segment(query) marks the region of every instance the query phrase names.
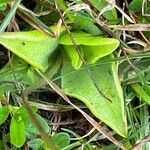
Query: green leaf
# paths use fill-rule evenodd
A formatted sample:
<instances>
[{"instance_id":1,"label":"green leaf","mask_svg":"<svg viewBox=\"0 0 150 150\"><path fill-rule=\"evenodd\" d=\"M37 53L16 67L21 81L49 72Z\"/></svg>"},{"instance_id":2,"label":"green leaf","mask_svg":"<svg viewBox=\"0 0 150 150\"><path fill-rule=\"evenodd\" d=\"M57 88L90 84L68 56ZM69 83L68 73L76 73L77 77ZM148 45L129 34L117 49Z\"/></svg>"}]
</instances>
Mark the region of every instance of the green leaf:
<instances>
[{"instance_id":1,"label":"green leaf","mask_svg":"<svg viewBox=\"0 0 150 150\"><path fill-rule=\"evenodd\" d=\"M82 62L77 52L76 53L76 49L72 46L71 45L67 46L64 45L64 49L67 54L71 60L71 62L72 66L76 69L80 68L82 66ZM83 49L80 48L80 53L83 57Z\"/></svg>"},{"instance_id":2,"label":"green leaf","mask_svg":"<svg viewBox=\"0 0 150 150\"><path fill-rule=\"evenodd\" d=\"M94 147L90 144L86 144L88 145L84 146L84 150L95 150L95 148L92 148ZM101 149L100 148L100 150L101 150Z\"/></svg>"},{"instance_id":3,"label":"green leaf","mask_svg":"<svg viewBox=\"0 0 150 150\"><path fill-rule=\"evenodd\" d=\"M6 3L2 3L1 5L0 3L0 11L4 11L6 9L7 5Z\"/></svg>"},{"instance_id":4,"label":"green leaf","mask_svg":"<svg viewBox=\"0 0 150 150\"><path fill-rule=\"evenodd\" d=\"M25 72L27 72L28 68L28 64L24 61L18 57L15 56L13 59L12 64L14 68L13 67L14 71L14 72L16 76L17 81L20 81L24 76ZM3 67L4 68L0 70L0 81L14 81L14 79L13 75L12 70L9 63L8 63Z\"/></svg>"},{"instance_id":5,"label":"green leaf","mask_svg":"<svg viewBox=\"0 0 150 150\"><path fill-rule=\"evenodd\" d=\"M113 62L104 64L100 64L101 62L106 60L112 58L112 54L110 57L110 55L108 56L103 58L96 62L94 66L89 66L91 71L93 74L96 82L100 87L104 93L112 102L110 102L99 94L99 93L89 77L84 67L77 70L74 70L70 64L69 60L65 57L62 72L62 80L61 85L64 92L68 95L75 97L84 102L94 115L105 123L109 126L115 131L122 136L127 136L127 130L125 113L124 106L123 95L119 80L118 78L116 64Z\"/></svg>"},{"instance_id":6,"label":"green leaf","mask_svg":"<svg viewBox=\"0 0 150 150\"><path fill-rule=\"evenodd\" d=\"M132 11L137 12L142 12L142 8L143 0L133 0L129 5L129 9Z\"/></svg>"},{"instance_id":7,"label":"green leaf","mask_svg":"<svg viewBox=\"0 0 150 150\"><path fill-rule=\"evenodd\" d=\"M24 144L26 139L25 132L25 125L23 121L21 116L17 114L18 115L13 116L11 120L10 127L10 135L11 143L15 145L16 147L20 147L24 145L22 144Z\"/></svg>"},{"instance_id":8,"label":"green leaf","mask_svg":"<svg viewBox=\"0 0 150 150\"><path fill-rule=\"evenodd\" d=\"M25 107L23 106L22 106L18 108L17 111L20 115L21 113L22 118L24 121L24 122L30 117ZM31 107L33 113L36 113L38 110L38 108L34 106Z\"/></svg>"},{"instance_id":9,"label":"green leaf","mask_svg":"<svg viewBox=\"0 0 150 150\"><path fill-rule=\"evenodd\" d=\"M147 93L147 91L146 93L142 86L138 83L133 83L135 84L131 84L131 86L134 92L137 96L138 98L150 105L150 97Z\"/></svg>"},{"instance_id":10,"label":"green leaf","mask_svg":"<svg viewBox=\"0 0 150 150\"><path fill-rule=\"evenodd\" d=\"M1 0L0 3L0 4L10 2L15 0Z\"/></svg>"},{"instance_id":11,"label":"green leaf","mask_svg":"<svg viewBox=\"0 0 150 150\"><path fill-rule=\"evenodd\" d=\"M74 22L73 27L78 30L81 29L79 30L83 30L93 35L98 35L102 34L102 33L99 28L95 25L95 20L93 18L89 17L89 15L85 13L82 12L82 13L77 12L75 15L75 19Z\"/></svg>"},{"instance_id":12,"label":"green leaf","mask_svg":"<svg viewBox=\"0 0 150 150\"><path fill-rule=\"evenodd\" d=\"M33 134L37 135L40 134L36 126L33 122L31 118L29 117L27 118L25 118L27 119L23 121L25 121L26 129L27 132ZM45 134L46 133L50 132L50 128L44 118L43 118L39 115L35 113L35 115L37 119L41 125L44 130Z\"/></svg>"},{"instance_id":13,"label":"green leaf","mask_svg":"<svg viewBox=\"0 0 150 150\"><path fill-rule=\"evenodd\" d=\"M4 107L0 107L0 125L4 123L7 118L9 114L9 108L6 106L2 106Z\"/></svg>"},{"instance_id":14,"label":"green leaf","mask_svg":"<svg viewBox=\"0 0 150 150\"><path fill-rule=\"evenodd\" d=\"M70 137L67 133L59 132L61 133L54 134L53 139L56 146L58 150L62 149L69 145L70 143Z\"/></svg>"},{"instance_id":15,"label":"green leaf","mask_svg":"<svg viewBox=\"0 0 150 150\"><path fill-rule=\"evenodd\" d=\"M105 6L106 8L109 4L105 1L107 0L91 0L91 2L97 9L101 11L101 10L105 9ZM112 9L105 12L103 14L106 18L108 20L113 20L117 19L117 13L115 8L112 8Z\"/></svg>"},{"instance_id":16,"label":"green leaf","mask_svg":"<svg viewBox=\"0 0 150 150\"><path fill-rule=\"evenodd\" d=\"M0 10L2 11L6 9L7 5L7 3L12 1L14 0L0 0Z\"/></svg>"},{"instance_id":17,"label":"green leaf","mask_svg":"<svg viewBox=\"0 0 150 150\"><path fill-rule=\"evenodd\" d=\"M43 147L44 143L42 139L38 138L34 139L28 142L28 146L31 148L33 149L31 150L41 150Z\"/></svg>"},{"instance_id":18,"label":"green leaf","mask_svg":"<svg viewBox=\"0 0 150 150\"><path fill-rule=\"evenodd\" d=\"M50 55L51 57L53 53L58 44L58 39L56 38L52 38L45 35L41 32L34 30L35 31L23 32L4 32L4 33L0 35L0 44L1 44L5 47L10 50L15 54L33 66L39 69L44 73L50 64Z\"/></svg>"},{"instance_id":19,"label":"green leaf","mask_svg":"<svg viewBox=\"0 0 150 150\"><path fill-rule=\"evenodd\" d=\"M0 84L0 94L7 93L5 92L15 91L16 89L15 85L13 83L9 83L5 82L5 83Z\"/></svg>"},{"instance_id":20,"label":"green leaf","mask_svg":"<svg viewBox=\"0 0 150 150\"><path fill-rule=\"evenodd\" d=\"M84 59L88 64L92 64L96 62L99 59L107 55L112 53L119 45L119 41L115 39L111 38L106 38L98 36L93 36L87 33L79 31L80 32L73 32L72 34L74 38L76 43L78 46L80 50L80 52ZM69 36L66 34L65 34L61 36L60 40L60 44L62 44L64 45L64 49L67 54L71 60L72 64L72 66L76 69L80 68L82 66L82 62L76 50L72 45L72 41L71 41Z\"/></svg>"},{"instance_id":21,"label":"green leaf","mask_svg":"<svg viewBox=\"0 0 150 150\"><path fill-rule=\"evenodd\" d=\"M3 134L2 139L3 145L5 149L3 150L10 150L9 146L7 145L10 145L10 133L6 134Z\"/></svg>"},{"instance_id":22,"label":"green leaf","mask_svg":"<svg viewBox=\"0 0 150 150\"><path fill-rule=\"evenodd\" d=\"M3 142L0 140L0 148L1 150L5 150Z\"/></svg>"},{"instance_id":23,"label":"green leaf","mask_svg":"<svg viewBox=\"0 0 150 150\"><path fill-rule=\"evenodd\" d=\"M115 39L111 38L107 38L99 36L94 36L88 33L87 33L80 31L75 31L77 32L72 32L72 36L73 36L77 45L81 45L94 46L107 45L113 43L111 44L116 43L117 43L118 46L119 42L119 41ZM71 40L68 34L66 33L62 35L61 34L60 41L59 40L60 44L65 45L73 45Z\"/></svg>"},{"instance_id":24,"label":"green leaf","mask_svg":"<svg viewBox=\"0 0 150 150\"><path fill-rule=\"evenodd\" d=\"M0 70L0 93L11 92L9 91L14 91L16 90L15 81L13 73L14 71L15 77L18 83L25 84L30 84L28 85L35 83L38 79L38 77L34 74L34 70L31 70L28 64L29 63L27 63L23 60L18 57L14 56L12 63L13 67L13 71L12 68L11 69L10 64L8 63L3 67L4 68ZM32 74L32 78L31 80L31 76L29 76L29 68L31 73L31 71L33 72Z\"/></svg>"}]
</instances>

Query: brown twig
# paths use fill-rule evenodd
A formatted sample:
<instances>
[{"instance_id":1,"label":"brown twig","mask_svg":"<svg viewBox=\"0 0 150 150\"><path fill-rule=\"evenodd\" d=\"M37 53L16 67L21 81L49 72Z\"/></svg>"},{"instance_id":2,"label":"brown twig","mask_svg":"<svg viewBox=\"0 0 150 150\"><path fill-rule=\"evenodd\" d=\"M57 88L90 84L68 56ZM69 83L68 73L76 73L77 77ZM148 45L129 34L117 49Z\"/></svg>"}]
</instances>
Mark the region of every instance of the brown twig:
<instances>
[{"instance_id":1,"label":"brown twig","mask_svg":"<svg viewBox=\"0 0 150 150\"><path fill-rule=\"evenodd\" d=\"M100 31L101 29L105 34L114 38L118 38L116 36L106 24L101 22L99 19L95 19L97 23L100 27ZM92 4L91 3L89 0L83 0L84 2L85 3L89 5L95 18L97 18L98 15L97 14L101 12ZM104 21L105 18L102 16L101 17Z\"/></svg>"},{"instance_id":2,"label":"brown twig","mask_svg":"<svg viewBox=\"0 0 150 150\"><path fill-rule=\"evenodd\" d=\"M150 24L128 24L124 25L110 25L107 27L113 28L117 30L128 31L150 31Z\"/></svg>"},{"instance_id":3,"label":"brown twig","mask_svg":"<svg viewBox=\"0 0 150 150\"><path fill-rule=\"evenodd\" d=\"M46 104L41 103L39 102L29 101L29 103L31 106L35 106L39 109L52 112L66 112L71 110L75 108L63 108L63 105L62 107L60 106L54 106Z\"/></svg>"},{"instance_id":4,"label":"brown twig","mask_svg":"<svg viewBox=\"0 0 150 150\"><path fill-rule=\"evenodd\" d=\"M150 45L150 42L146 37L142 31L139 31L139 32L145 41ZM135 22L136 24L135 15L136 14L131 14L129 11L129 13L131 17ZM129 4L128 6L128 1L126 0L125 1L127 8L128 8Z\"/></svg>"},{"instance_id":5,"label":"brown twig","mask_svg":"<svg viewBox=\"0 0 150 150\"><path fill-rule=\"evenodd\" d=\"M150 48L147 48L143 50L138 51L138 50L131 49L124 47L122 47L125 52L129 54L141 54L150 52Z\"/></svg>"},{"instance_id":6,"label":"brown twig","mask_svg":"<svg viewBox=\"0 0 150 150\"><path fill-rule=\"evenodd\" d=\"M42 32L51 37L55 37L55 36L54 32L51 31L46 28L44 28L44 27L39 25L39 24L32 20L30 19L32 18L30 18L22 12L20 8L17 10L17 14L25 21L36 29Z\"/></svg>"}]
</instances>

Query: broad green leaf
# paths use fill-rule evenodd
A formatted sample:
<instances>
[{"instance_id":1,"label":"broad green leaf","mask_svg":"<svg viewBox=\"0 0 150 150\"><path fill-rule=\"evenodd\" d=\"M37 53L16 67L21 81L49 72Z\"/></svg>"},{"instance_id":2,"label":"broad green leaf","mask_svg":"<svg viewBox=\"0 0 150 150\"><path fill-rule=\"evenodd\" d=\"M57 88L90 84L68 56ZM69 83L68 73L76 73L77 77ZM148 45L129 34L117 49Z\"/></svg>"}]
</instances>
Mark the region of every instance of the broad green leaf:
<instances>
[{"instance_id":1,"label":"broad green leaf","mask_svg":"<svg viewBox=\"0 0 150 150\"><path fill-rule=\"evenodd\" d=\"M23 121L21 116L17 114L18 115L13 116L11 120L10 127L10 135L11 143L15 145L16 147L20 147L24 144L26 139L25 132L25 125Z\"/></svg>"},{"instance_id":2,"label":"broad green leaf","mask_svg":"<svg viewBox=\"0 0 150 150\"><path fill-rule=\"evenodd\" d=\"M93 36L87 33L79 31L80 32L76 32L72 33L76 43L78 46L80 50L80 52L84 59L88 64L92 64L96 62L99 59L107 55L112 53L119 45L119 41L115 39L111 38L106 38L98 36ZM76 69L80 68L82 66L82 62L77 52L76 51L76 50L73 45L72 47L72 42L67 34L65 34L61 36L60 40L60 44L62 44L64 45L64 49L67 54L71 60L72 64L72 66Z\"/></svg>"},{"instance_id":3,"label":"broad green leaf","mask_svg":"<svg viewBox=\"0 0 150 150\"><path fill-rule=\"evenodd\" d=\"M35 31L21 32L4 32L4 33L0 35L0 44L1 44L5 47L10 50L15 54L33 66L39 69L44 73L50 64L50 57L52 58L53 55L52 55L54 51L58 44L58 39L56 38L52 38L45 35L41 32L34 30Z\"/></svg>"},{"instance_id":4,"label":"broad green leaf","mask_svg":"<svg viewBox=\"0 0 150 150\"><path fill-rule=\"evenodd\" d=\"M42 139L38 138L34 139L28 142L28 146L31 148L33 149L31 150L41 150L43 147L44 143Z\"/></svg>"},{"instance_id":5,"label":"broad green leaf","mask_svg":"<svg viewBox=\"0 0 150 150\"><path fill-rule=\"evenodd\" d=\"M56 146L58 150L62 149L69 145L70 143L70 138L68 134L66 133L61 132L59 133L54 134L53 139Z\"/></svg>"},{"instance_id":6,"label":"broad green leaf","mask_svg":"<svg viewBox=\"0 0 150 150\"><path fill-rule=\"evenodd\" d=\"M64 60L64 62L62 70L62 80L61 85L64 92L68 95L75 97L84 102L94 115L105 123L109 126L115 131L122 136L127 136L127 130L125 113L124 106L123 95L119 80L118 78L116 65L114 62L103 64L99 64L103 61L112 58L112 54L108 56L103 58L96 62L94 66L89 66L91 71L93 74L95 78L97 84L99 85L103 92L112 102L109 102L108 100L101 96L92 82L90 78L85 69L86 68L81 68L77 70L74 69L71 65L69 61L69 57L67 60L67 56Z\"/></svg>"},{"instance_id":7,"label":"broad green leaf","mask_svg":"<svg viewBox=\"0 0 150 150\"><path fill-rule=\"evenodd\" d=\"M0 125L4 123L7 118L9 114L9 108L6 106L2 106L4 107L0 107Z\"/></svg>"}]
</instances>

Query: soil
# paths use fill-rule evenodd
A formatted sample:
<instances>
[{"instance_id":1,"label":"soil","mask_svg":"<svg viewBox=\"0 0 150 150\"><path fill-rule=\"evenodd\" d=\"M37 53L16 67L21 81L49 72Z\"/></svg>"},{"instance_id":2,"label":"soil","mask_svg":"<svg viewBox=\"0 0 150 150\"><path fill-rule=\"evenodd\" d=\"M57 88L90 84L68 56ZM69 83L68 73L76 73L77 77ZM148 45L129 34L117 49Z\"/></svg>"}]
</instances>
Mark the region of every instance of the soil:
<instances>
[{"instance_id":1,"label":"soil","mask_svg":"<svg viewBox=\"0 0 150 150\"><path fill-rule=\"evenodd\" d=\"M7 52L3 51L1 51L2 47L0 45L0 68L2 68L8 61L8 59Z\"/></svg>"}]
</instances>

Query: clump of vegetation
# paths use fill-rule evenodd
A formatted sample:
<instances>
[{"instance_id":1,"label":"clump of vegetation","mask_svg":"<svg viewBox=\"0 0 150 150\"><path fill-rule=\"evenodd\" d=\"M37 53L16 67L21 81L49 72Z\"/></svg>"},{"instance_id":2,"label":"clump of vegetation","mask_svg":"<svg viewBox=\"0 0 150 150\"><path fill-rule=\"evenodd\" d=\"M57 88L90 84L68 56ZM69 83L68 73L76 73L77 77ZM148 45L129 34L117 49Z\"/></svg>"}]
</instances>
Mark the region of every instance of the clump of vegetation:
<instances>
[{"instance_id":1,"label":"clump of vegetation","mask_svg":"<svg viewBox=\"0 0 150 150\"><path fill-rule=\"evenodd\" d=\"M75 149L96 150L111 150L119 148L125 150L130 149L135 150L140 149L145 150L149 150L149 111L148 107L150 103L149 68L150 47L149 36L149 2L145 0L134 0L121 2L117 0L77 0L73 1L55 0L32 1L20 0L2 0L0 3L0 58L2 61L0 63L0 122L0 149L7 149L60 150L71 150Z\"/></svg>"}]
</instances>

